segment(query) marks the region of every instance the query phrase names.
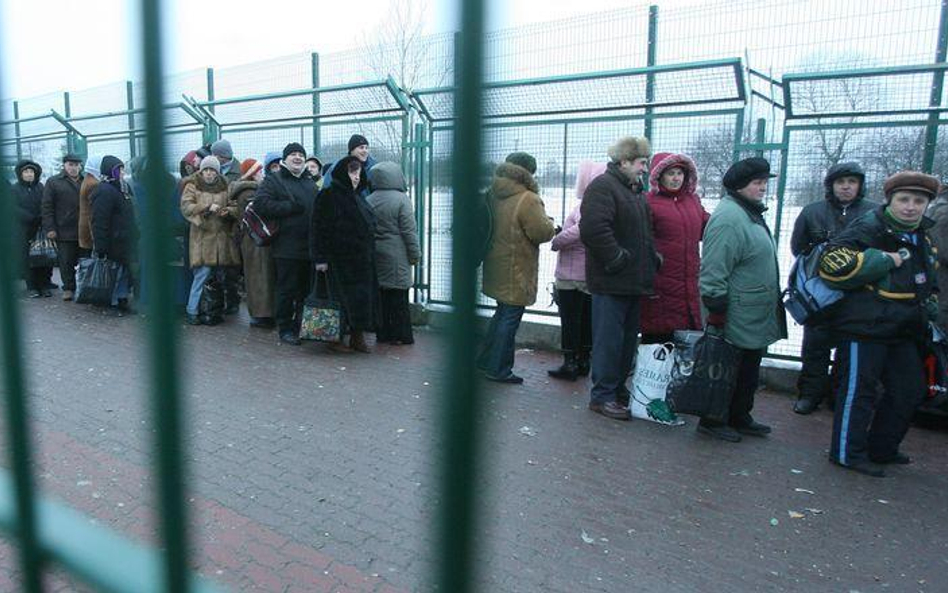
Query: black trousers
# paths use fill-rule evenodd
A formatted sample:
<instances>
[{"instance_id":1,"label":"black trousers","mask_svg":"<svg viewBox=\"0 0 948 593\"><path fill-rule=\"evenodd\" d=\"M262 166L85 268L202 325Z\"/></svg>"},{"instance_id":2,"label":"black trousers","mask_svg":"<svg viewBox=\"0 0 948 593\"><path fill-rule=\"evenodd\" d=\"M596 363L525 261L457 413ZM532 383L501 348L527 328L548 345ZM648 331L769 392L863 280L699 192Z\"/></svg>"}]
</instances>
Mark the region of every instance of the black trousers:
<instances>
[{"instance_id":1,"label":"black trousers","mask_svg":"<svg viewBox=\"0 0 948 593\"><path fill-rule=\"evenodd\" d=\"M289 331L298 332L300 327L304 302L311 289L312 265L308 260L300 260L281 258L274 258L276 276L275 305L275 319L279 332Z\"/></svg>"},{"instance_id":2,"label":"black trousers","mask_svg":"<svg viewBox=\"0 0 948 593\"><path fill-rule=\"evenodd\" d=\"M840 383L837 391L832 443L830 452L832 458L845 466L871 458L890 458L898 452L898 448L908 430L915 410L925 396L926 388L923 372L923 361L917 344L908 339L893 343L845 341L839 344L838 361L840 372Z\"/></svg>"},{"instance_id":3,"label":"black trousers","mask_svg":"<svg viewBox=\"0 0 948 593\"><path fill-rule=\"evenodd\" d=\"M233 310L240 306L240 281L242 272L242 268L238 266L228 266L223 269L223 280L225 300L225 310Z\"/></svg>"},{"instance_id":4,"label":"black trousers","mask_svg":"<svg viewBox=\"0 0 948 593\"><path fill-rule=\"evenodd\" d=\"M592 347L592 296L579 290L564 290L556 289L556 298L561 324L561 347L563 351L578 352L589 352Z\"/></svg>"},{"instance_id":5,"label":"black trousers","mask_svg":"<svg viewBox=\"0 0 948 593\"><path fill-rule=\"evenodd\" d=\"M380 293L380 304L381 322L376 338L380 342L400 342L406 344L414 343L409 306L408 289L393 289L381 288Z\"/></svg>"},{"instance_id":6,"label":"black trousers","mask_svg":"<svg viewBox=\"0 0 948 593\"><path fill-rule=\"evenodd\" d=\"M732 426L739 426L746 425L753 421L751 414L753 407L756 392L759 386L760 367L764 350L738 349L740 353L740 358L737 371L737 380L730 404L727 423ZM701 424L712 427L716 423L701 419Z\"/></svg>"},{"instance_id":7,"label":"black trousers","mask_svg":"<svg viewBox=\"0 0 948 593\"><path fill-rule=\"evenodd\" d=\"M62 284L63 291L75 291L76 287L75 272L76 267L80 258L88 257L90 251L80 248L78 241L57 241L59 271Z\"/></svg>"},{"instance_id":8,"label":"black trousers","mask_svg":"<svg viewBox=\"0 0 948 593\"><path fill-rule=\"evenodd\" d=\"M831 333L825 326L804 326L802 346L801 350L802 368L798 378L797 387L800 398L811 398L818 402L822 401L825 397L831 394L831 377L829 373L831 363L831 352L834 345Z\"/></svg>"}]
</instances>

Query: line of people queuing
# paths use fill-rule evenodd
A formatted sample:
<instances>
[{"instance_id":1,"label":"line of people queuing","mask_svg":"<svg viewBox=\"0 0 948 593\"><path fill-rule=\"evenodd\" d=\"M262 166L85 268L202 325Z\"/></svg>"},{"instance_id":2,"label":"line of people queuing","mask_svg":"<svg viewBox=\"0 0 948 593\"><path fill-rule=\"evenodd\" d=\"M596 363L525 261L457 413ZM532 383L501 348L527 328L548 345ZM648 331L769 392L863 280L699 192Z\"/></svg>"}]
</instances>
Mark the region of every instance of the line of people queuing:
<instances>
[{"instance_id":1,"label":"line of people queuing","mask_svg":"<svg viewBox=\"0 0 948 593\"><path fill-rule=\"evenodd\" d=\"M563 363L548 375L568 381L592 374L588 409L611 419L630 420L628 381L639 343L670 342L674 331L713 328L739 351L736 378L726 422L698 421L697 432L728 442L740 442L745 436L766 437L772 429L752 416L763 354L769 346L788 335L776 245L764 215L771 164L758 156L734 163L723 176L724 197L710 215L703 207L697 193L699 177L693 160L684 154L659 153L653 156L646 138L624 137L608 149L609 163L580 162L576 177L576 204L559 230L546 215L535 179L536 160L524 153L513 153L495 172L489 195L494 235L484 261L483 292L498 301L476 363L489 381L518 384L524 380L513 372L516 334L525 308L536 301L539 246L550 240L556 253L555 296L560 316ZM804 254L823 243L819 274L827 284L844 291L845 297L816 324L806 326L796 412L809 414L830 390L830 350L837 349L835 394L837 401L829 461L870 476L884 476L883 465L911 463L898 448L927 389L923 378L922 347L929 323L938 320L936 272L939 251L932 243L933 221L924 214L941 189L936 177L910 170L892 175L883 182L884 204L865 201L865 175L857 163L840 163L826 172L824 200L806 206L797 219L792 241L793 255ZM944 250L948 254L948 197L942 197L931 211L940 213ZM941 275L948 291L948 272Z\"/></svg>"},{"instance_id":2,"label":"line of people queuing","mask_svg":"<svg viewBox=\"0 0 948 593\"><path fill-rule=\"evenodd\" d=\"M252 327L277 330L281 343L298 346L303 305L310 296L327 296L337 301L342 311L344 339L330 346L337 351L370 351L364 334L374 332L379 343L413 344L408 294L421 253L413 209L401 168L394 162L376 162L370 155L368 139L357 133L349 139L347 156L325 166L298 143L290 143L279 153L269 152L262 161L236 158L228 140L221 140L186 154L180 163L180 176L167 213L173 216L177 251L171 258L182 262L183 296L187 324L215 323L200 312L202 298L211 285L223 293L223 314L237 313L243 291ZM42 167L29 159L16 164L13 191L19 216L24 277L31 299L52 295L51 267L29 268L30 243L42 236L57 242L63 301L72 301L76 290L75 271L80 258L97 257L112 261L117 274L109 312L120 316L132 311L131 295L141 298L142 259L137 248L141 221L145 219L144 157L133 158L127 165L113 155L83 159L71 154L64 156L62 171L42 184ZM249 204L277 230L268 245L257 245L239 223ZM313 287L320 286L325 294L317 295Z\"/></svg>"}]
</instances>

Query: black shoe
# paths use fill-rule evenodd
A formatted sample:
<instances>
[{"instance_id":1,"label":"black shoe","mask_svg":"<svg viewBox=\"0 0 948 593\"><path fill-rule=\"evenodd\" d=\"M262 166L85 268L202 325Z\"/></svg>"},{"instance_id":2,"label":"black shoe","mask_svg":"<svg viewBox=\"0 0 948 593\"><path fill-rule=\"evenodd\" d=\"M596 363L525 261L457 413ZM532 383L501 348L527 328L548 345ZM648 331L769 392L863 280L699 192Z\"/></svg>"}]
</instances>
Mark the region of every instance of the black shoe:
<instances>
[{"instance_id":1,"label":"black shoe","mask_svg":"<svg viewBox=\"0 0 948 593\"><path fill-rule=\"evenodd\" d=\"M734 430L743 435L759 437L765 437L771 433L771 427L752 420L749 423L741 425L731 426Z\"/></svg>"},{"instance_id":2,"label":"black shoe","mask_svg":"<svg viewBox=\"0 0 948 593\"><path fill-rule=\"evenodd\" d=\"M256 317L251 319L250 323L250 327L264 329L271 329L275 327L275 324L273 318L265 317Z\"/></svg>"},{"instance_id":3,"label":"black shoe","mask_svg":"<svg viewBox=\"0 0 948 593\"><path fill-rule=\"evenodd\" d=\"M703 424L699 422L696 429L698 433L705 434L714 438L725 441L735 443L741 442L742 436L733 428L726 425L711 425Z\"/></svg>"},{"instance_id":4,"label":"black shoe","mask_svg":"<svg viewBox=\"0 0 948 593\"><path fill-rule=\"evenodd\" d=\"M846 464L842 464L837 459L830 458L831 463L855 472L874 477L880 478L886 476L883 468L876 464L869 461L858 461Z\"/></svg>"},{"instance_id":5,"label":"black shoe","mask_svg":"<svg viewBox=\"0 0 948 593\"><path fill-rule=\"evenodd\" d=\"M607 402L605 403L590 403L588 406L589 410L600 414L609 418L623 421L627 421L631 420L631 415L628 408L622 406L615 402Z\"/></svg>"},{"instance_id":6,"label":"black shoe","mask_svg":"<svg viewBox=\"0 0 948 593\"><path fill-rule=\"evenodd\" d=\"M587 352L580 352L577 357L577 372L578 376L583 377L587 377L590 373L590 354L587 350Z\"/></svg>"},{"instance_id":7,"label":"black shoe","mask_svg":"<svg viewBox=\"0 0 948 593\"><path fill-rule=\"evenodd\" d=\"M798 414L805 415L810 414L819 408L820 400L816 398L807 396L804 396L796 401L793 407L793 411Z\"/></svg>"},{"instance_id":8,"label":"black shoe","mask_svg":"<svg viewBox=\"0 0 948 593\"><path fill-rule=\"evenodd\" d=\"M297 335L291 331L284 331L279 333L279 337L280 341L285 344L297 346L301 345L301 341Z\"/></svg>"},{"instance_id":9,"label":"black shoe","mask_svg":"<svg viewBox=\"0 0 948 593\"><path fill-rule=\"evenodd\" d=\"M233 315L239 312L239 305L232 305L234 306L229 306L225 308L224 313L226 315Z\"/></svg>"},{"instance_id":10,"label":"black shoe","mask_svg":"<svg viewBox=\"0 0 948 593\"><path fill-rule=\"evenodd\" d=\"M38 298L42 298L42 292L39 290L31 290L29 294L29 298L34 299Z\"/></svg>"},{"instance_id":11,"label":"black shoe","mask_svg":"<svg viewBox=\"0 0 948 593\"><path fill-rule=\"evenodd\" d=\"M52 297L52 294L51 290L47 289L44 289L42 292L42 297L47 298Z\"/></svg>"},{"instance_id":12,"label":"black shoe","mask_svg":"<svg viewBox=\"0 0 948 593\"><path fill-rule=\"evenodd\" d=\"M59 288L59 285L58 285L54 283L50 282L44 287L46 291L47 290L55 290Z\"/></svg>"},{"instance_id":13,"label":"black shoe","mask_svg":"<svg viewBox=\"0 0 948 593\"><path fill-rule=\"evenodd\" d=\"M564 353L564 361L562 365L556 369L548 370L548 375L554 378L564 380L575 381L579 374L579 369L576 363L576 357L574 353L568 351Z\"/></svg>"},{"instance_id":14,"label":"black shoe","mask_svg":"<svg viewBox=\"0 0 948 593\"><path fill-rule=\"evenodd\" d=\"M193 326L202 325L201 319L199 315L195 315L187 314L185 320L187 324Z\"/></svg>"},{"instance_id":15,"label":"black shoe","mask_svg":"<svg viewBox=\"0 0 948 593\"><path fill-rule=\"evenodd\" d=\"M512 373L506 375L508 376L497 378L499 377L494 377L488 374L485 374L485 378L490 381L501 383L512 384L521 384L525 381L523 378Z\"/></svg>"},{"instance_id":16,"label":"black shoe","mask_svg":"<svg viewBox=\"0 0 948 593\"><path fill-rule=\"evenodd\" d=\"M870 456L870 460L875 464L888 465L907 465L913 463L913 461L911 457L900 452L896 452L894 455L885 457Z\"/></svg>"}]
</instances>

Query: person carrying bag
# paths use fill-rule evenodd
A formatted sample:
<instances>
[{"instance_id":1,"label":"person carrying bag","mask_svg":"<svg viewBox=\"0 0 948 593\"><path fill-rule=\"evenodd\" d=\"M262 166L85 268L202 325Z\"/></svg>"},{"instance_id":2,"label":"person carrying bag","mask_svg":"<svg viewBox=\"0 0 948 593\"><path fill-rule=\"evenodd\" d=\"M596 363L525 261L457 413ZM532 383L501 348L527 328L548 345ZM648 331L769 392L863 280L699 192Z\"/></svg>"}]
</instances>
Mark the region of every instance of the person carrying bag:
<instances>
[{"instance_id":1,"label":"person carrying bag","mask_svg":"<svg viewBox=\"0 0 948 593\"><path fill-rule=\"evenodd\" d=\"M343 318L343 312L341 304L333 298L327 271L317 271L312 292L307 298L304 304L299 338L302 340L332 343L338 343L342 341ZM325 299L320 294L320 279L325 283Z\"/></svg>"}]
</instances>

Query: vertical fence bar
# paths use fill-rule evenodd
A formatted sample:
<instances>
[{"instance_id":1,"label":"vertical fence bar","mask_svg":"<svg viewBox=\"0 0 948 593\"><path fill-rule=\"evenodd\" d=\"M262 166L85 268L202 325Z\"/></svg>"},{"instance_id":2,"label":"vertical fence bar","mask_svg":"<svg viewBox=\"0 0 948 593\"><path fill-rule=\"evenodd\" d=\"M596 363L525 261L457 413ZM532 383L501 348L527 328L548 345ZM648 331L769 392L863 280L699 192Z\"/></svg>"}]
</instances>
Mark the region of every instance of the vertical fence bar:
<instances>
[{"instance_id":1,"label":"vertical fence bar","mask_svg":"<svg viewBox=\"0 0 948 593\"><path fill-rule=\"evenodd\" d=\"M744 110L741 110L736 116L735 122L734 139L732 158L732 162L737 162L740 158L741 149L745 117Z\"/></svg>"},{"instance_id":2,"label":"vertical fence bar","mask_svg":"<svg viewBox=\"0 0 948 593\"><path fill-rule=\"evenodd\" d=\"M657 53L657 37L658 5L650 5L649 10L647 56L647 66L651 67L656 65ZM655 81L654 74L650 72L646 76L646 80L645 97L647 106L645 110L644 129L644 136L651 142L653 134L653 121L652 116L653 110L650 106L654 100L654 93Z\"/></svg>"},{"instance_id":3,"label":"vertical fence bar","mask_svg":"<svg viewBox=\"0 0 948 593\"><path fill-rule=\"evenodd\" d=\"M20 275L21 258L12 255L19 252L18 239L23 240L14 225L18 224L10 197L8 184L0 181L0 245L6 255L0 258L0 325L3 329L2 357L4 373L5 411L11 467L15 483L19 564L22 574L21 589L27 593L40 593L42 589L42 558L37 539L35 500L31 455L29 417L24 378L24 362L21 355L21 328L15 284ZM18 103L14 102L14 119L19 120ZM17 142L18 159L22 158L19 142ZM19 138L19 125L15 124L15 132ZM0 72L0 87L2 87L3 72ZM0 126L0 143L3 140Z\"/></svg>"},{"instance_id":4,"label":"vertical fence bar","mask_svg":"<svg viewBox=\"0 0 948 593\"><path fill-rule=\"evenodd\" d=\"M156 426L154 448L158 478L160 521L160 533L164 555L163 591L187 593L190 587L187 571L187 527L184 499L184 459L182 453L181 407L176 346L172 269L167 263L171 238L170 225L171 218L169 197L173 194L172 180L164 170L165 147L163 138L164 116L162 107L163 87L163 72L162 15L159 0L141 0L141 22L146 111L146 146L148 158L145 173L148 210L153 213L144 226L146 261L151 265L143 266L148 276L149 350L152 392L151 397Z\"/></svg>"},{"instance_id":5,"label":"vertical fence bar","mask_svg":"<svg viewBox=\"0 0 948 593\"><path fill-rule=\"evenodd\" d=\"M766 140L766 119L760 117L757 121L757 125L755 139L755 143L759 146L754 152L755 156L759 157L763 157L764 153L763 149L760 146L764 144Z\"/></svg>"},{"instance_id":6,"label":"vertical fence bar","mask_svg":"<svg viewBox=\"0 0 948 593\"><path fill-rule=\"evenodd\" d=\"M15 100L12 103L14 123L15 145L17 162L23 159L22 143L21 142L21 132L19 120L19 102Z\"/></svg>"},{"instance_id":7,"label":"vertical fence bar","mask_svg":"<svg viewBox=\"0 0 948 593\"><path fill-rule=\"evenodd\" d=\"M562 165L562 171L561 180L562 192L561 215L560 224L564 224L567 214L567 181L568 171L567 167L568 153L568 123L563 123L563 142Z\"/></svg>"},{"instance_id":8,"label":"vertical fence bar","mask_svg":"<svg viewBox=\"0 0 948 593\"><path fill-rule=\"evenodd\" d=\"M313 154L319 156L321 149L321 132L319 119L316 119L320 112L320 100L319 93L313 93L312 98L312 113L314 117L312 126L313 148ZM311 55L311 81L313 89L318 89L320 84L320 78L319 74L320 66L319 54L314 51Z\"/></svg>"},{"instance_id":9,"label":"vertical fence bar","mask_svg":"<svg viewBox=\"0 0 948 593\"><path fill-rule=\"evenodd\" d=\"M481 181L482 129L481 124L485 4L483 0L460 0L460 54L456 60L455 107L457 118L454 134L453 167L452 299L454 306L450 324L449 369L448 379L442 394L442 435L441 500L438 544L438 591L465 593L473 590L473 542L478 441L476 425L479 415L478 382L476 378L473 353L476 346L475 288L474 226L469 224L473 217Z\"/></svg>"},{"instance_id":10,"label":"vertical fence bar","mask_svg":"<svg viewBox=\"0 0 948 593\"><path fill-rule=\"evenodd\" d=\"M426 253L427 243L430 239L426 225L425 182L426 143L427 135L424 123L419 122L414 125L415 179L415 203L416 223L420 237L422 253ZM431 265L429 259L426 255L420 266L415 267L415 302L422 302L419 297L420 287L424 282L424 268Z\"/></svg>"},{"instance_id":11,"label":"vertical fence bar","mask_svg":"<svg viewBox=\"0 0 948 593\"><path fill-rule=\"evenodd\" d=\"M783 208L785 203L785 195L788 175L787 170L789 157L790 143L790 129L784 125L782 139L782 147L780 153L780 166L776 196L777 200L777 208L775 218L775 226L773 233L775 245L779 248L780 244L781 229Z\"/></svg>"},{"instance_id":12,"label":"vertical fence bar","mask_svg":"<svg viewBox=\"0 0 948 593\"><path fill-rule=\"evenodd\" d=\"M136 127L135 122L135 116L133 113L129 113L127 117L128 121L127 123L129 131L129 154L131 159L137 156L136 135L133 131ZM127 109L130 111L135 109L134 92L134 86L132 81L126 81L126 89Z\"/></svg>"},{"instance_id":13,"label":"vertical fence bar","mask_svg":"<svg viewBox=\"0 0 948 593\"><path fill-rule=\"evenodd\" d=\"M936 154L939 113L933 112L928 114L928 121L926 127L925 142L923 160L923 171L931 173L933 169ZM948 0L942 0L939 25L939 30L936 53L936 63L944 63L948 57ZM932 87L929 105L933 107L940 107L942 100L945 73L941 69L933 73Z\"/></svg>"}]
</instances>

